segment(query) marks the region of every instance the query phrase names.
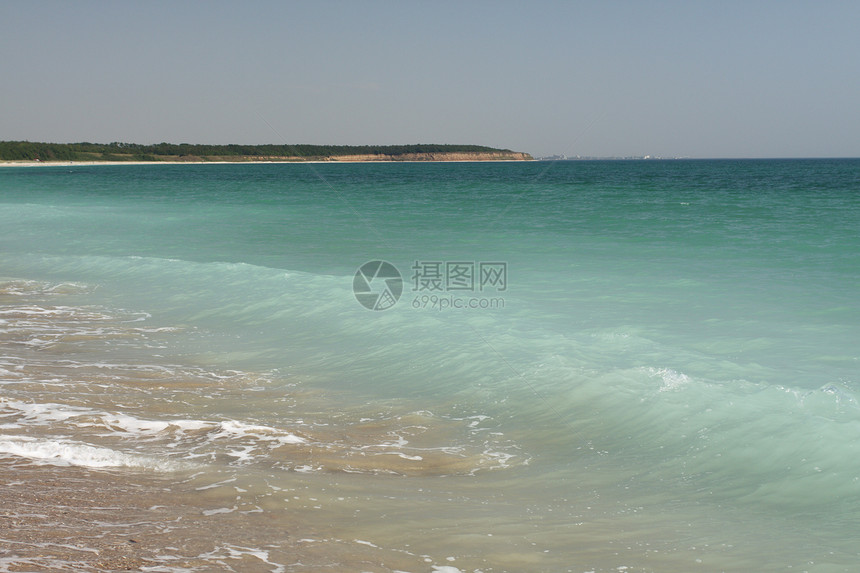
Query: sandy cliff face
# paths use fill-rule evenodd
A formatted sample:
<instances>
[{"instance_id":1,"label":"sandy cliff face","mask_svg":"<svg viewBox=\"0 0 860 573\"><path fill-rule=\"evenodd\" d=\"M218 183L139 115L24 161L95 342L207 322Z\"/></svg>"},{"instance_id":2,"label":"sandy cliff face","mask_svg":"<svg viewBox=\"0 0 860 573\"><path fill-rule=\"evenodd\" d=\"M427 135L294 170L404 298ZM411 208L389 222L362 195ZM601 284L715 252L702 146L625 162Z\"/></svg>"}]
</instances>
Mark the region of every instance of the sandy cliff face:
<instances>
[{"instance_id":1,"label":"sandy cliff face","mask_svg":"<svg viewBox=\"0 0 860 573\"><path fill-rule=\"evenodd\" d=\"M396 155L348 155L334 156L327 159L331 161L347 161L352 162L375 161L520 161L533 159L529 154L520 152L494 152L490 153L476 152L444 152L442 153L420 153Z\"/></svg>"},{"instance_id":2,"label":"sandy cliff face","mask_svg":"<svg viewBox=\"0 0 860 573\"><path fill-rule=\"evenodd\" d=\"M46 161L42 162L22 161L0 161L0 165L40 165L62 163L93 164L178 163L219 162L291 162L314 161L343 162L399 162L412 161L419 162L496 161L526 161L533 160L532 156L526 153L498 151L500 152L453 152L419 153L393 155L383 154L362 154L330 156L326 157L274 156L161 156L151 161L133 161L129 155L125 161L108 161L101 159L95 159L87 161Z\"/></svg>"}]
</instances>

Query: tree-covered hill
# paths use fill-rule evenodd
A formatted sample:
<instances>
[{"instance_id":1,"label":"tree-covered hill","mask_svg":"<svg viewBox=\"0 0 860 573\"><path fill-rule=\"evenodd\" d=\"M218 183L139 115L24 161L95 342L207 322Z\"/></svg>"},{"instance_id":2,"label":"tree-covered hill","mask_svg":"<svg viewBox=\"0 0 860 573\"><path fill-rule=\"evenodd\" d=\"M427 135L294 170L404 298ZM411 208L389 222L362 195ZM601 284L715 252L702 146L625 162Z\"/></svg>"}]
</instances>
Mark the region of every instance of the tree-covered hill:
<instances>
[{"instance_id":1,"label":"tree-covered hill","mask_svg":"<svg viewBox=\"0 0 860 573\"><path fill-rule=\"evenodd\" d=\"M391 158L421 154L515 154L509 150L475 145L425 144L401 145L370 145L358 146L336 145L229 145L181 144L161 143L153 145L114 142L109 144L84 143L46 143L23 141L0 141L0 160L11 161L159 161L186 160L209 161L237 160L242 161L281 160L321 160L346 156L385 156Z\"/></svg>"}]
</instances>

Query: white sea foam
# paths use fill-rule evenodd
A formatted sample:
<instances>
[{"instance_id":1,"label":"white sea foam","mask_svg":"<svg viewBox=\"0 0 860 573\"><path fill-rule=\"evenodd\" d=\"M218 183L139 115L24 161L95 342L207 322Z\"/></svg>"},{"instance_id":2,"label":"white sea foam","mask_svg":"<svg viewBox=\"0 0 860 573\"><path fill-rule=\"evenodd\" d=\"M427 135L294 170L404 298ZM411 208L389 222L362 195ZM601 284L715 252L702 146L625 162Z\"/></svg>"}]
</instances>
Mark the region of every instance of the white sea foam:
<instances>
[{"instance_id":1,"label":"white sea foam","mask_svg":"<svg viewBox=\"0 0 860 573\"><path fill-rule=\"evenodd\" d=\"M210 510L205 510L201 513L206 516L210 516L218 514L230 513L234 512L239 508L236 506L229 508L218 508Z\"/></svg>"},{"instance_id":2,"label":"white sea foam","mask_svg":"<svg viewBox=\"0 0 860 573\"><path fill-rule=\"evenodd\" d=\"M226 420L218 423L218 432L213 435L213 438L231 438L251 436L263 440L276 442L282 444L297 444L306 443L305 439L292 433L282 431L272 427L245 423L234 420Z\"/></svg>"},{"instance_id":3,"label":"white sea foam","mask_svg":"<svg viewBox=\"0 0 860 573\"><path fill-rule=\"evenodd\" d=\"M124 432L141 435L148 435L161 433L170 427L170 422L164 421L146 420L127 415L105 413L100 418L100 422L111 429L117 429ZM83 426L92 424L81 424Z\"/></svg>"},{"instance_id":4,"label":"white sea foam","mask_svg":"<svg viewBox=\"0 0 860 573\"><path fill-rule=\"evenodd\" d=\"M259 548L236 546L238 545L225 544L209 552L199 555L198 558L207 561L222 562L229 559L242 559L247 556L255 558L262 562L266 565L272 567L268 570L274 573L283 573L286 569L283 565L270 561L270 555L268 551Z\"/></svg>"},{"instance_id":5,"label":"white sea foam","mask_svg":"<svg viewBox=\"0 0 860 573\"><path fill-rule=\"evenodd\" d=\"M8 455L26 458L39 463L63 466L76 466L96 468L126 467L167 471L179 469L180 465L172 462L139 455L125 453L102 447L97 447L82 443L64 440L38 439L22 436L0 436L0 455Z\"/></svg>"},{"instance_id":6,"label":"white sea foam","mask_svg":"<svg viewBox=\"0 0 860 573\"><path fill-rule=\"evenodd\" d=\"M667 391L678 390L686 386L690 383L690 378L685 374L670 368L647 368L649 375L660 378L661 382L659 390L662 392Z\"/></svg>"},{"instance_id":7,"label":"white sea foam","mask_svg":"<svg viewBox=\"0 0 860 573\"><path fill-rule=\"evenodd\" d=\"M25 296L44 296L73 294L90 292L92 288L84 284L68 282L60 283L53 283L40 281L21 279L0 281L0 295Z\"/></svg>"},{"instance_id":8,"label":"white sea foam","mask_svg":"<svg viewBox=\"0 0 860 573\"><path fill-rule=\"evenodd\" d=\"M118 444L139 449L144 441L151 452L167 453L174 458L198 461L215 459L219 451L233 458L231 465L244 465L265 457L273 450L281 447L305 444L307 439L285 429L233 420L177 419L149 419L126 413L101 411L90 408L54 403L25 402L0 397L0 416L5 417L3 428L7 430L38 427L46 429L54 435L71 433L88 441L109 439L112 448ZM34 447L29 441L25 444L16 436L17 442L6 444L8 453L31 451L31 457L79 460L74 451L67 449L60 452L58 444L66 444L62 440L51 446ZM132 465L135 459L112 461L105 457L105 465ZM69 462L73 465L82 465L76 462ZM94 455L93 459L103 459Z\"/></svg>"},{"instance_id":9,"label":"white sea foam","mask_svg":"<svg viewBox=\"0 0 860 573\"><path fill-rule=\"evenodd\" d=\"M53 403L46 403L26 402L14 400L10 400L0 397L0 409L10 410L21 414L22 418L28 422L40 424L63 421L82 416L91 414L93 410L83 407L71 406Z\"/></svg>"}]
</instances>

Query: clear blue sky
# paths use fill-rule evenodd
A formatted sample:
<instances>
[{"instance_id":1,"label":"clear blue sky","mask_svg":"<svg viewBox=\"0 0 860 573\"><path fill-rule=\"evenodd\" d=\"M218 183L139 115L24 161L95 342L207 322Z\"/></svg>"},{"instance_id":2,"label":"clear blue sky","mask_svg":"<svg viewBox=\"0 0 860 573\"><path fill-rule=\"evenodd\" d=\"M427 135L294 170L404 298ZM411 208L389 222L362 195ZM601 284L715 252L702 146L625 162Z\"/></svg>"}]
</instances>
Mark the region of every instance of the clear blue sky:
<instances>
[{"instance_id":1,"label":"clear blue sky","mask_svg":"<svg viewBox=\"0 0 860 573\"><path fill-rule=\"evenodd\" d=\"M860 2L728 1L459 2L361 1L54 2L5 0L0 7L0 140L124 142L383 144L419 143L470 143L504 147L535 154L730 157L860 156Z\"/></svg>"}]
</instances>

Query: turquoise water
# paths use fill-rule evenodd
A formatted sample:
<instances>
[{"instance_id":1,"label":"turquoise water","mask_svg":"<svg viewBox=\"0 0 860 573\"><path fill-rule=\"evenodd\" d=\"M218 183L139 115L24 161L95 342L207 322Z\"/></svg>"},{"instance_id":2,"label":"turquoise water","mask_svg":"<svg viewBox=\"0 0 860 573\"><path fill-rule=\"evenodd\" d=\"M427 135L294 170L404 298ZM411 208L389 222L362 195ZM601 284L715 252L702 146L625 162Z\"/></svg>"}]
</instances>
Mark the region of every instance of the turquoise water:
<instances>
[{"instance_id":1,"label":"turquoise water","mask_svg":"<svg viewBox=\"0 0 860 573\"><path fill-rule=\"evenodd\" d=\"M421 164L308 164L6 167L0 170L0 343L0 460L9 466L61 477L83 467L91 479L148 480L186 504L178 513L206 530L175 528L152 570L203 570L214 565L254 570L491 571L855 571L860 561L854 538L860 506L860 304L860 162L855 159ZM402 294L388 310L366 310L353 294L357 269L369 261L387 261L402 275ZM155 529L177 517L151 510L146 522Z\"/></svg>"}]
</instances>

